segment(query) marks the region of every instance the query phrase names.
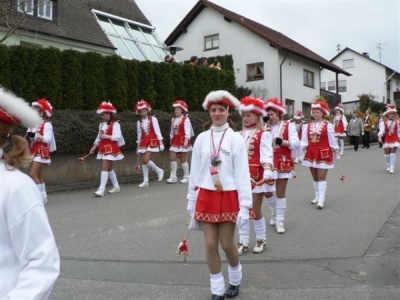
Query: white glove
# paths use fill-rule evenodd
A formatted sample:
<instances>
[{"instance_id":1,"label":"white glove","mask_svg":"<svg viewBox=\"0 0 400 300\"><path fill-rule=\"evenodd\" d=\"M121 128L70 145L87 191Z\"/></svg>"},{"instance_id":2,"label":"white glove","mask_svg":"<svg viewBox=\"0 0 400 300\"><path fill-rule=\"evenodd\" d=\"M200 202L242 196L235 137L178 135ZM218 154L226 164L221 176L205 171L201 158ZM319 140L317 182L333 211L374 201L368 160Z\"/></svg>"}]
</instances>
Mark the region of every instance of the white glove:
<instances>
[{"instance_id":1,"label":"white glove","mask_svg":"<svg viewBox=\"0 0 400 300\"><path fill-rule=\"evenodd\" d=\"M161 144L159 147L159 148L161 152L164 151L165 147L164 144Z\"/></svg>"},{"instance_id":2,"label":"white glove","mask_svg":"<svg viewBox=\"0 0 400 300\"><path fill-rule=\"evenodd\" d=\"M264 170L264 179L267 180L273 179L273 174L272 170L266 169L268 170Z\"/></svg>"},{"instance_id":3,"label":"white glove","mask_svg":"<svg viewBox=\"0 0 400 300\"><path fill-rule=\"evenodd\" d=\"M187 210L191 217L192 216L193 216L195 204L195 201L193 200L189 200L187 206Z\"/></svg>"},{"instance_id":4,"label":"white glove","mask_svg":"<svg viewBox=\"0 0 400 300\"><path fill-rule=\"evenodd\" d=\"M340 159L340 154L336 154L335 157L338 162Z\"/></svg>"},{"instance_id":5,"label":"white glove","mask_svg":"<svg viewBox=\"0 0 400 300\"><path fill-rule=\"evenodd\" d=\"M240 208L237 219L236 223L239 228L240 228L249 221L249 209L246 207L240 207Z\"/></svg>"}]
</instances>

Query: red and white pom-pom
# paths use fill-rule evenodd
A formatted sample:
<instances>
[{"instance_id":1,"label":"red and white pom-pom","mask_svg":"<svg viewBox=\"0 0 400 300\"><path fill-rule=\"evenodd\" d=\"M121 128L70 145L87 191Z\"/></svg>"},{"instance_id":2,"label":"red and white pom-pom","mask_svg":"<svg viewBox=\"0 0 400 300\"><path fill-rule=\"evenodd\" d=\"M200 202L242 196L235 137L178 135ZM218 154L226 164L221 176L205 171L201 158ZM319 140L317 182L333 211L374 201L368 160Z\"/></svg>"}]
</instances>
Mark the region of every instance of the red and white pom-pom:
<instances>
[{"instance_id":1,"label":"red and white pom-pom","mask_svg":"<svg viewBox=\"0 0 400 300\"><path fill-rule=\"evenodd\" d=\"M339 175L339 180L343 182L341 183L344 183L345 175L341 173Z\"/></svg>"}]
</instances>

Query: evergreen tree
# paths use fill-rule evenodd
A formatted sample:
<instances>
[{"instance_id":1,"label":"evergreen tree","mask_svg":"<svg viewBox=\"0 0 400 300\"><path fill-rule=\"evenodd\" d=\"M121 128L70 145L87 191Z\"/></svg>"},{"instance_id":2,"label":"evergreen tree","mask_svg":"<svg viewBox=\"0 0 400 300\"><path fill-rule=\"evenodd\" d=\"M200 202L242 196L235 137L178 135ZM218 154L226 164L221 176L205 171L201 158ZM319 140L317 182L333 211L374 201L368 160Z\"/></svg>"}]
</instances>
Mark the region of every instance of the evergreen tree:
<instances>
[{"instance_id":1,"label":"evergreen tree","mask_svg":"<svg viewBox=\"0 0 400 300\"><path fill-rule=\"evenodd\" d=\"M201 110L201 103L199 103L199 98L197 92L197 81L196 76L195 69L196 68L191 65L187 64L182 66L182 75L184 79L184 84L186 91L186 101L189 107L191 107L191 110Z\"/></svg>"},{"instance_id":2,"label":"evergreen tree","mask_svg":"<svg viewBox=\"0 0 400 300\"><path fill-rule=\"evenodd\" d=\"M152 105L156 104L155 103L156 94L154 86L154 67L152 62L148 61L140 61L142 62L138 62L138 76L139 96L139 100L143 99L147 101Z\"/></svg>"},{"instance_id":3,"label":"evergreen tree","mask_svg":"<svg viewBox=\"0 0 400 300\"><path fill-rule=\"evenodd\" d=\"M83 54L82 62L83 88L84 109L88 110L92 110L98 107L99 103L106 100L105 81L104 66L104 59L102 55L97 53L92 52L88 52Z\"/></svg>"},{"instance_id":4,"label":"evergreen tree","mask_svg":"<svg viewBox=\"0 0 400 300\"><path fill-rule=\"evenodd\" d=\"M106 89L106 98L120 111L128 109L127 90L127 83L125 65L124 61L121 57L116 55L112 55L104 58L105 62L104 67L105 65Z\"/></svg>"},{"instance_id":5,"label":"evergreen tree","mask_svg":"<svg viewBox=\"0 0 400 300\"><path fill-rule=\"evenodd\" d=\"M127 99L128 109L132 111L136 103L140 100L138 94L139 96L138 77L138 61L134 60L127 60L125 61L126 65L126 69L127 87Z\"/></svg>"},{"instance_id":6,"label":"evergreen tree","mask_svg":"<svg viewBox=\"0 0 400 300\"><path fill-rule=\"evenodd\" d=\"M174 99L174 88L172 79L172 75L171 64L169 64L164 62L154 64L154 79L156 95L156 102L155 107L156 109L166 111L171 110L171 104Z\"/></svg>"},{"instance_id":7,"label":"evergreen tree","mask_svg":"<svg viewBox=\"0 0 400 300\"><path fill-rule=\"evenodd\" d=\"M0 45L0 83L4 88L9 89L11 88L10 71L10 67L9 63L10 63L8 50L6 46L2 45Z\"/></svg>"},{"instance_id":8,"label":"evergreen tree","mask_svg":"<svg viewBox=\"0 0 400 300\"><path fill-rule=\"evenodd\" d=\"M82 67L81 61L82 55L80 52L73 50L66 50L62 52L62 75L63 89L62 106L63 108L78 109L84 109L83 100L83 89L82 82L83 84Z\"/></svg>"}]
</instances>

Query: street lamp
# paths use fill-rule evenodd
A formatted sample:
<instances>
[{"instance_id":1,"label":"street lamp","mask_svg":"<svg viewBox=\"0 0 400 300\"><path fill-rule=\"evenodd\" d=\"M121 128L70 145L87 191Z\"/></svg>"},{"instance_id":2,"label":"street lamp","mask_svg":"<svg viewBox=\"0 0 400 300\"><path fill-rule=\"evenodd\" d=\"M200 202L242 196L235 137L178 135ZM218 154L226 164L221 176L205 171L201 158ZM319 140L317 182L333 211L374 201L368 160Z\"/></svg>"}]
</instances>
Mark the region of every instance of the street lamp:
<instances>
[{"instance_id":1,"label":"street lamp","mask_svg":"<svg viewBox=\"0 0 400 300\"><path fill-rule=\"evenodd\" d=\"M180 51L184 49L185 48L175 45L169 45L171 46L167 46L163 48L164 50L169 51L169 52L171 55L175 55L177 51Z\"/></svg>"}]
</instances>

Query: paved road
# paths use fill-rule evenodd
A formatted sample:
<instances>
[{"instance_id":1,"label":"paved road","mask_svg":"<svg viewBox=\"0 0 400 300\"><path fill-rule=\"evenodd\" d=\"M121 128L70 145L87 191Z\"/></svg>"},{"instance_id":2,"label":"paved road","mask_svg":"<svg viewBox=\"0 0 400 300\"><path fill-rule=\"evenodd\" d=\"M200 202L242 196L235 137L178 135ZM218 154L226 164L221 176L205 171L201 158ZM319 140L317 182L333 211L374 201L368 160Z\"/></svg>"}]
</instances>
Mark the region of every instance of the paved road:
<instances>
[{"instance_id":1,"label":"paved road","mask_svg":"<svg viewBox=\"0 0 400 300\"><path fill-rule=\"evenodd\" d=\"M337 168L328 172L327 202L323 210L318 210L309 202L313 197L311 176L307 168L297 165L297 178L289 182L287 195L288 203L285 226L287 232L282 235L275 234L273 227L267 227L267 250L261 254L246 253L241 259L244 275L239 299L364 299L400 299L400 164L397 163L395 174L391 175L386 171L382 150L373 145L369 150L360 149L357 153L347 148ZM175 253L178 244L184 235L187 221L186 200L187 185L180 184L168 185L163 182L151 182L150 188L138 189L137 183L124 185L119 194L96 198L92 196L94 189L51 194L46 207L62 258L61 275L54 288L51 299L67 300L74 299L206 299L210 296L208 271L205 262L203 239L201 232L189 232L188 241L190 253L187 266ZM346 176L344 184L339 181L339 167ZM224 260L223 271L227 279L227 264ZM269 210L265 204L264 212L269 217Z\"/></svg>"}]
</instances>

